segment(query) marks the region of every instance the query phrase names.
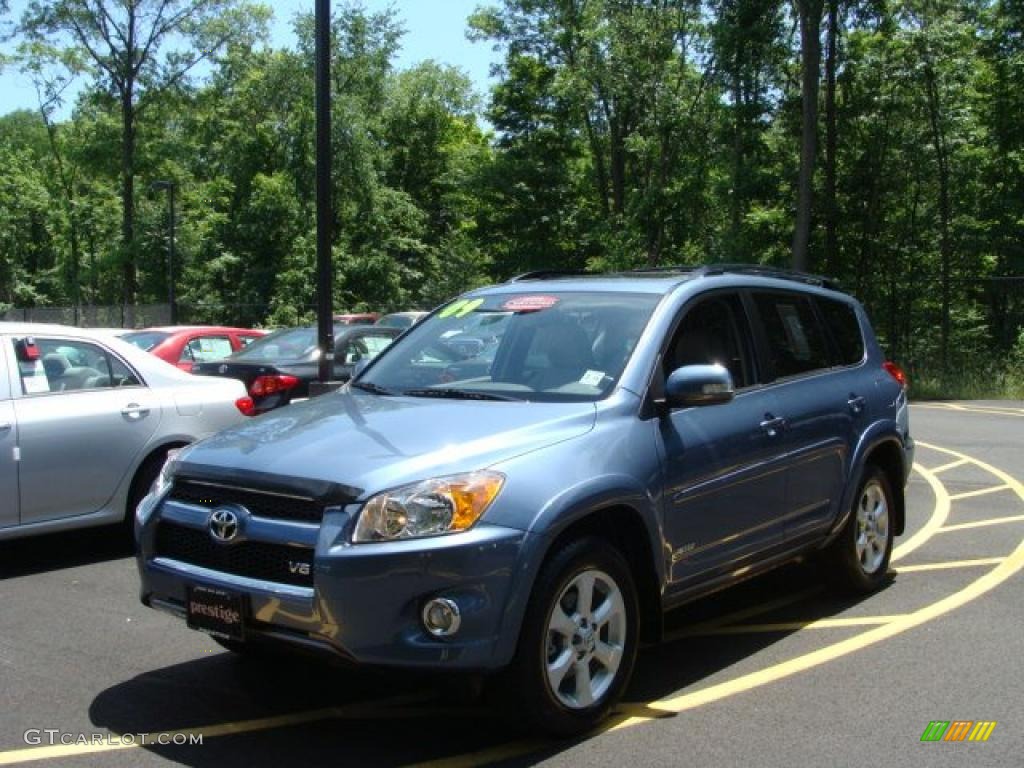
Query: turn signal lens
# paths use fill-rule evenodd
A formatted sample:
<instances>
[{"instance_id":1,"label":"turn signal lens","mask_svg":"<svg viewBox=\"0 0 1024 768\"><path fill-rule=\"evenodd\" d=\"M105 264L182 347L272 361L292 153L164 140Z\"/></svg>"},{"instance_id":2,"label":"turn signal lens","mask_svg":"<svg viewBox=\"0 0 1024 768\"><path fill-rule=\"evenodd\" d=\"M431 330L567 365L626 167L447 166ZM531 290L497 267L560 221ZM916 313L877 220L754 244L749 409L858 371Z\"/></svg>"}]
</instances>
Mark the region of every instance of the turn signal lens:
<instances>
[{"instance_id":1,"label":"turn signal lens","mask_svg":"<svg viewBox=\"0 0 1024 768\"><path fill-rule=\"evenodd\" d=\"M378 494L367 501L362 510L352 540L357 543L389 541L454 533L471 528L493 501L503 485L504 476L494 471L480 471L447 477L431 479Z\"/></svg>"}]
</instances>

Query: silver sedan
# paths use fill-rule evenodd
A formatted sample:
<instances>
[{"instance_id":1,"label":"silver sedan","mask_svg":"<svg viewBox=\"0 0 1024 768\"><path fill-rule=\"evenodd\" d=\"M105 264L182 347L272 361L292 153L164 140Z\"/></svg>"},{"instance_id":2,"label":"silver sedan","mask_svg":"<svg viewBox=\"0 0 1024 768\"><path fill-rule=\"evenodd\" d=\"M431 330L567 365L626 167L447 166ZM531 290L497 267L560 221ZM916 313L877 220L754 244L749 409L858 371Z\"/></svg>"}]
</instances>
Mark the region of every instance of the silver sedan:
<instances>
[{"instance_id":1,"label":"silver sedan","mask_svg":"<svg viewBox=\"0 0 1024 768\"><path fill-rule=\"evenodd\" d=\"M71 327L22 323L0 323L0 540L62 530L133 520L135 507L148 490L170 451L244 420L252 405L241 381L191 376L131 345L109 335Z\"/></svg>"}]
</instances>

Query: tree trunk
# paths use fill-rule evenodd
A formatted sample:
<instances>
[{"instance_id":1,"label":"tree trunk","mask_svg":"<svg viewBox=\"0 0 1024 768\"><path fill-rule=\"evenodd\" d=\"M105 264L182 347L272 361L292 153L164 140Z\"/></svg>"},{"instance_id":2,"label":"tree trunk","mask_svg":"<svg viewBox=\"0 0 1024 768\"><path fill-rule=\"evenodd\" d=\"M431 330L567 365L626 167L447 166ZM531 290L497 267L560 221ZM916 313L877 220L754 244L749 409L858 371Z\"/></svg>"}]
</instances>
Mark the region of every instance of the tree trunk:
<instances>
[{"instance_id":1,"label":"tree trunk","mask_svg":"<svg viewBox=\"0 0 1024 768\"><path fill-rule=\"evenodd\" d=\"M122 130L121 185L122 221L123 306L127 307L134 304L136 293L136 271L134 233L134 169L135 147L135 119L132 88L133 83L127 83L121 94Z\"/></svg>"},{"instance_id":2,"label":"tree trunk","mask_svg":"<svg viewBox=\"0 0 1024 768\"><path fill-rule=\"evenodd\" d=\"M948 156L944 133L941 123L941 102L934 71L930 64L924 68L930 126L935 150L938 173L939 193L941 280L941 369L944 374L948 372L949 355L952 245L950 236L951 206L949 189L950 179Z\"/></svg>"},{"instance_id":3,"label":"tree trunk","mask_svg":"<svg viewBox=\"0 0 1024 768\"><path fill-rule=\"evenodd\" d=\"M838 253L838 230L837 177L837 133L836 78L838 45L839 0L828 0L828 25L826 55L826 83L825 106L826 139L825 156L825 254L826 273L835 273L839 264Z\"/></svg>"},{"instance_id":4,"label":"tree trunk","mask_svg":"<svg viewBox=\"0 0 1024 768\"><path fill-rule=\"evenodd\" d=\"M813 184L817 147L818 101L821 53L820 30L824 0L797 0L800 21L802 86L802 131L796 219L793 243L793 269L807 270L809 262L809 246L813 200Z\"/></svg>"},{"instance_id":5,"label":"tree trunk","mask_svg":"<svg viewBox=\"0 0 1024 768\"><path fill-rule=\"evenodd\" d=\"M741 74L742 57L739 44L733 64L732 85L734 106L733 143L733 171L732 190L730 202L731 238L731 261L742 261L739 247L741 231L742 210L741 199L741 189L743 182L745 161L744 152L744 115L743 94Z\"/></svg>"}]
</instances>

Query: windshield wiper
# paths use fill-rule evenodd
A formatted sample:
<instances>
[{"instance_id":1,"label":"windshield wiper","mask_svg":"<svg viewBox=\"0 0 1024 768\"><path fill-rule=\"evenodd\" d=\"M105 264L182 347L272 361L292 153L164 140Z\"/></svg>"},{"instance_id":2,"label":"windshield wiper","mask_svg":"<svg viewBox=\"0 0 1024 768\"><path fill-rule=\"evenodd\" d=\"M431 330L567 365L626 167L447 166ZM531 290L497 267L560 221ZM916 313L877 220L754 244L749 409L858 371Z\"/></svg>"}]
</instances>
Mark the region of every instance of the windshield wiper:
<instances>
[{"instance_id":1,"label":"windshield wiper","mask_svg":"<svg viewBox=\"0 0 1024 768\"><path fill-rule=\"evenodd\" d=\"M380 386L374 383L370 382L356 381L358 382L352 382L350 386L368 392L384 396L392 396L396 394L394 391Z\"/></svg>"},{"instance_id":2,"label":"windshield wiper","mask_svg":"<svg viewBox=\"0 0 1024 768\"><path fill-rule=\"evenodd\" d=\"M520 398L472 390L467 390L452 388L425 388L405 390L401 393L406 396L417 397L430 397L454 399L469 400L502 401L517 402L522 400Z\"/></svg>"}]
</instances>

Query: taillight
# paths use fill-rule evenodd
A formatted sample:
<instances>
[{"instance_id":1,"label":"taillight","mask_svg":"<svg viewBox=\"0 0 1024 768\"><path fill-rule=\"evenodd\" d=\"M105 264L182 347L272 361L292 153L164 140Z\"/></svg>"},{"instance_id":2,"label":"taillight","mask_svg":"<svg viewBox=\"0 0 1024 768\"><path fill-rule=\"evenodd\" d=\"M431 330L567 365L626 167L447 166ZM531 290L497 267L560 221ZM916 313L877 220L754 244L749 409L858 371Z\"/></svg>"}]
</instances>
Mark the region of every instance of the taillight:
<instances>
[{"instance_id":1,"label":"taillight","mask_svg":"<svg viewBox=\"0 0 1024 768\"><path fill-rule=\"evenodd\" d=\"M256 378L250 385L249 390L250 394L254 397L261 397L274 394L292 389L299 384L299 378L288 375L264 375Z\"/></svg>"},{"instance_id":2,"label":"taillight","mask_svg":"<svg viewBox=\"0 0 1024 768\"><path fill-rule=\"evenodd\" d=\"M256 413L256 408L254 400L250 397L243 397L235 400L235 405L242 414L246 416L254 416Z\"/></svg>"},{"instance_id":3,"label":"taillight","mask_svg":"<svg viewBox=\"0 0 1024 768\"><path fill-rule=\"evenodd\" d=\"M907 389L908 385L908 378L906 374L899 365L890 361L883 362L883 367L890 376L898 382L903 389Z\"/></svg>"}]
</instances>

